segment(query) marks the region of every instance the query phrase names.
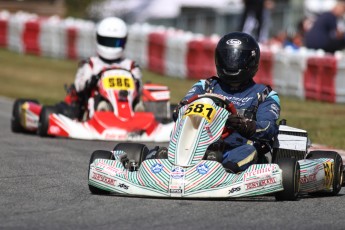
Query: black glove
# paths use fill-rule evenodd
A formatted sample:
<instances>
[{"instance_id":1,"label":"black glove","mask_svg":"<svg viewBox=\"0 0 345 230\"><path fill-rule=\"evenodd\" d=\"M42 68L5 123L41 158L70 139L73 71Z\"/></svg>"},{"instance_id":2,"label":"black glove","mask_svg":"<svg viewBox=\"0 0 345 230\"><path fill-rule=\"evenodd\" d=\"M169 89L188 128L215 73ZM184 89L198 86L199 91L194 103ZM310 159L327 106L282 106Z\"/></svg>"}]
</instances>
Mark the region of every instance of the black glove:
<instances>
[{"instance_id":1,"label":"black glove","mask_svg":"<svg viewBox=\"0 0 345 230\"><path fill-rule=\"evenodd\" d=\"M256 130L256 122L253 120L248 119L240 115L236 114L230 114L226 123L226 127L231 129L235 130L244 137L248 139L249 139L255 134Z\"/></svg>"},{"instance_id":2,"label":"black glove","mask_svg":"<svg viewBox=\"0 0 345 230\"><path fill-rule=\"evenodd\" d=\"M100 76L98 75L92 75L92 76L89 82L88 83L88 84L90 88L94 88L97 84L100 78Z\"/></svg>"},{"instance_id":3,"label":"black glove","mask_svg":"<svg viewBox=\"0 0 345 230\"><path fill-rule=\"evenodd\" d=\"M182 101L177 105L173 111L172 116L172 117L174 121L175 123L178 117L178 113L181 107L182 107L187 104L187 101L183 100L185 101Z\"/></svg>"}]
</instances>

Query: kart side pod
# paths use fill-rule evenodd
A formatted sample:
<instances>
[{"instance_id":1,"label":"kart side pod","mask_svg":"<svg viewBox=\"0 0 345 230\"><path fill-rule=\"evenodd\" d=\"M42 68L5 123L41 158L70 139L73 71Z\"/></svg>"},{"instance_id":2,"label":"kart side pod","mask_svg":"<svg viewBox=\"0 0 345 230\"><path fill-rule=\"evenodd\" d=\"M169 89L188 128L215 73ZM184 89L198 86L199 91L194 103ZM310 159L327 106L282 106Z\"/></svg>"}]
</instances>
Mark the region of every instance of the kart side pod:
<instances>
[{"instance_id":1,"label":"kart side pod","mask_svg":"<svg viewBox=\"0 0 345 230\"><path fill-rule=\"evenodd\" d=\"M279 125L279 133L275 139L273 147L272 162L276 162L282 158L294 158L298 160L304 159L306 155L308 146L308 134L306 130L299 129L285 125Z\"/></svg>"}]
</instances>

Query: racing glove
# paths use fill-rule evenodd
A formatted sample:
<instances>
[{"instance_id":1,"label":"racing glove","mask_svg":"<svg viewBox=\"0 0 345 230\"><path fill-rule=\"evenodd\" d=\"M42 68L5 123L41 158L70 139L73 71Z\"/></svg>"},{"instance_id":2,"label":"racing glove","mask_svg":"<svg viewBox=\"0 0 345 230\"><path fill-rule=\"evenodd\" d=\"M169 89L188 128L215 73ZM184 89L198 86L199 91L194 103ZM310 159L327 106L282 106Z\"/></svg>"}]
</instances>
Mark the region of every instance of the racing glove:
<instances>
[{"instance_id":1,"label":"racing glove","mask_svg":"<svg viewBox=\"0 0 345 230\"><path fill-rule=\"evenodd\" d=\"M249 139L255 134L256 130L256 123L254 120L248 119L240 115L236 114L232 114L228 116L228 119L226 123L226 127L232 129L236 131L241 135L246 138Z\"/></svg>"},{"instance_id":2,"label":"racing glove","mask_svg":"<svg viewBox=\"0 0 345 230\"><path fill-rule=\"evenodd\" d=\"M177 105L173 111L172 116L172 117L174 121L175 123L178 117L178 113L181 107L182 107L188 103L186 102L188 101L184 100L182 101Z\"/></svg>"}]
</instances>

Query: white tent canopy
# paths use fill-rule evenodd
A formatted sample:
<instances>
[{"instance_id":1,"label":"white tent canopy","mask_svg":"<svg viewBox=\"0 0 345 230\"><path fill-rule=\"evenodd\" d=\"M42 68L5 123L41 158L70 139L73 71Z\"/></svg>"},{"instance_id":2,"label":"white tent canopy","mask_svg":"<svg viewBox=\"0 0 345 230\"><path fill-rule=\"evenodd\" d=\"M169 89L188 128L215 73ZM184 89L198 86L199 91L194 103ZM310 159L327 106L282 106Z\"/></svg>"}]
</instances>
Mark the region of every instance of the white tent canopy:
<instances>
[{"instance_id":1,"label":"white tent canopy","mask_svg":"<svg viewBox=\"0 0 345 230\"><path fill-rule=\"evenodd\" d=\"M178 16L180 12L181 7L185 6L202 7L221 9L228 8L231 6L231 8L242 9L242 0L172 0L107 0L100 3L97 3L90 7L89 12L92 17L97 18L101 18L109 16L127 17L134 21L139 22L143 22L150 18L173 18Z\"/></svg>"}]
</instances>

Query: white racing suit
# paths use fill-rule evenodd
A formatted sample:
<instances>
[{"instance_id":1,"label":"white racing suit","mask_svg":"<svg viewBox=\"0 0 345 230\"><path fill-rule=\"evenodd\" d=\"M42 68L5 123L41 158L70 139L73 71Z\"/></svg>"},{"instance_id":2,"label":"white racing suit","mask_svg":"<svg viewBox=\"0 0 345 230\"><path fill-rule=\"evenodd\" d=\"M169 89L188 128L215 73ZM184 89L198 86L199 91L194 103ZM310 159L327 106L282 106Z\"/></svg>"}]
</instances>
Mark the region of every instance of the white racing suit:
<instances>
[{"instance_id":1,"label":"white racing suit","mask_svg":"<svg viewBox=\"0 0 345 230\"><path fill-rule=\"evenodd\" d=\"M78 70L77 71L75 80L74 84L77 92L79 93L86 89L87 83L90 83L92 76L98 75L103 69L108 68L114 67L128 70L132 73L135 80L138 94L139 95L141 94L142 86L142 75L140 67L133 61L129 59L124 58L122 59L118 59L112 62L106 62L97 56L95 56L81 62Z\"/></svg>"},{"instance_id":2,"label":"white racing suit","mask_svg":"<svg viewBox=\"0 0 345 230\"><path fill-rule=\"evenodd\" d=\"M134 93L133 108L140 102L140 100L142 89L142 73L140 67L133 61L129 59L124 58L118 59L114 61L106 61L97 56L95 57L91 57L81 62L78 70L77 71L75 80L74 84L76 92L78 96L77 111L79 119L85 109L84 105L85 106L90 96L91 89L95 86L96 80L95 76L99 75L103 70L111 68L118 68L128 70L133 76L135 83L136 89L136 93Z\"/></svg>"}]
</instances>

